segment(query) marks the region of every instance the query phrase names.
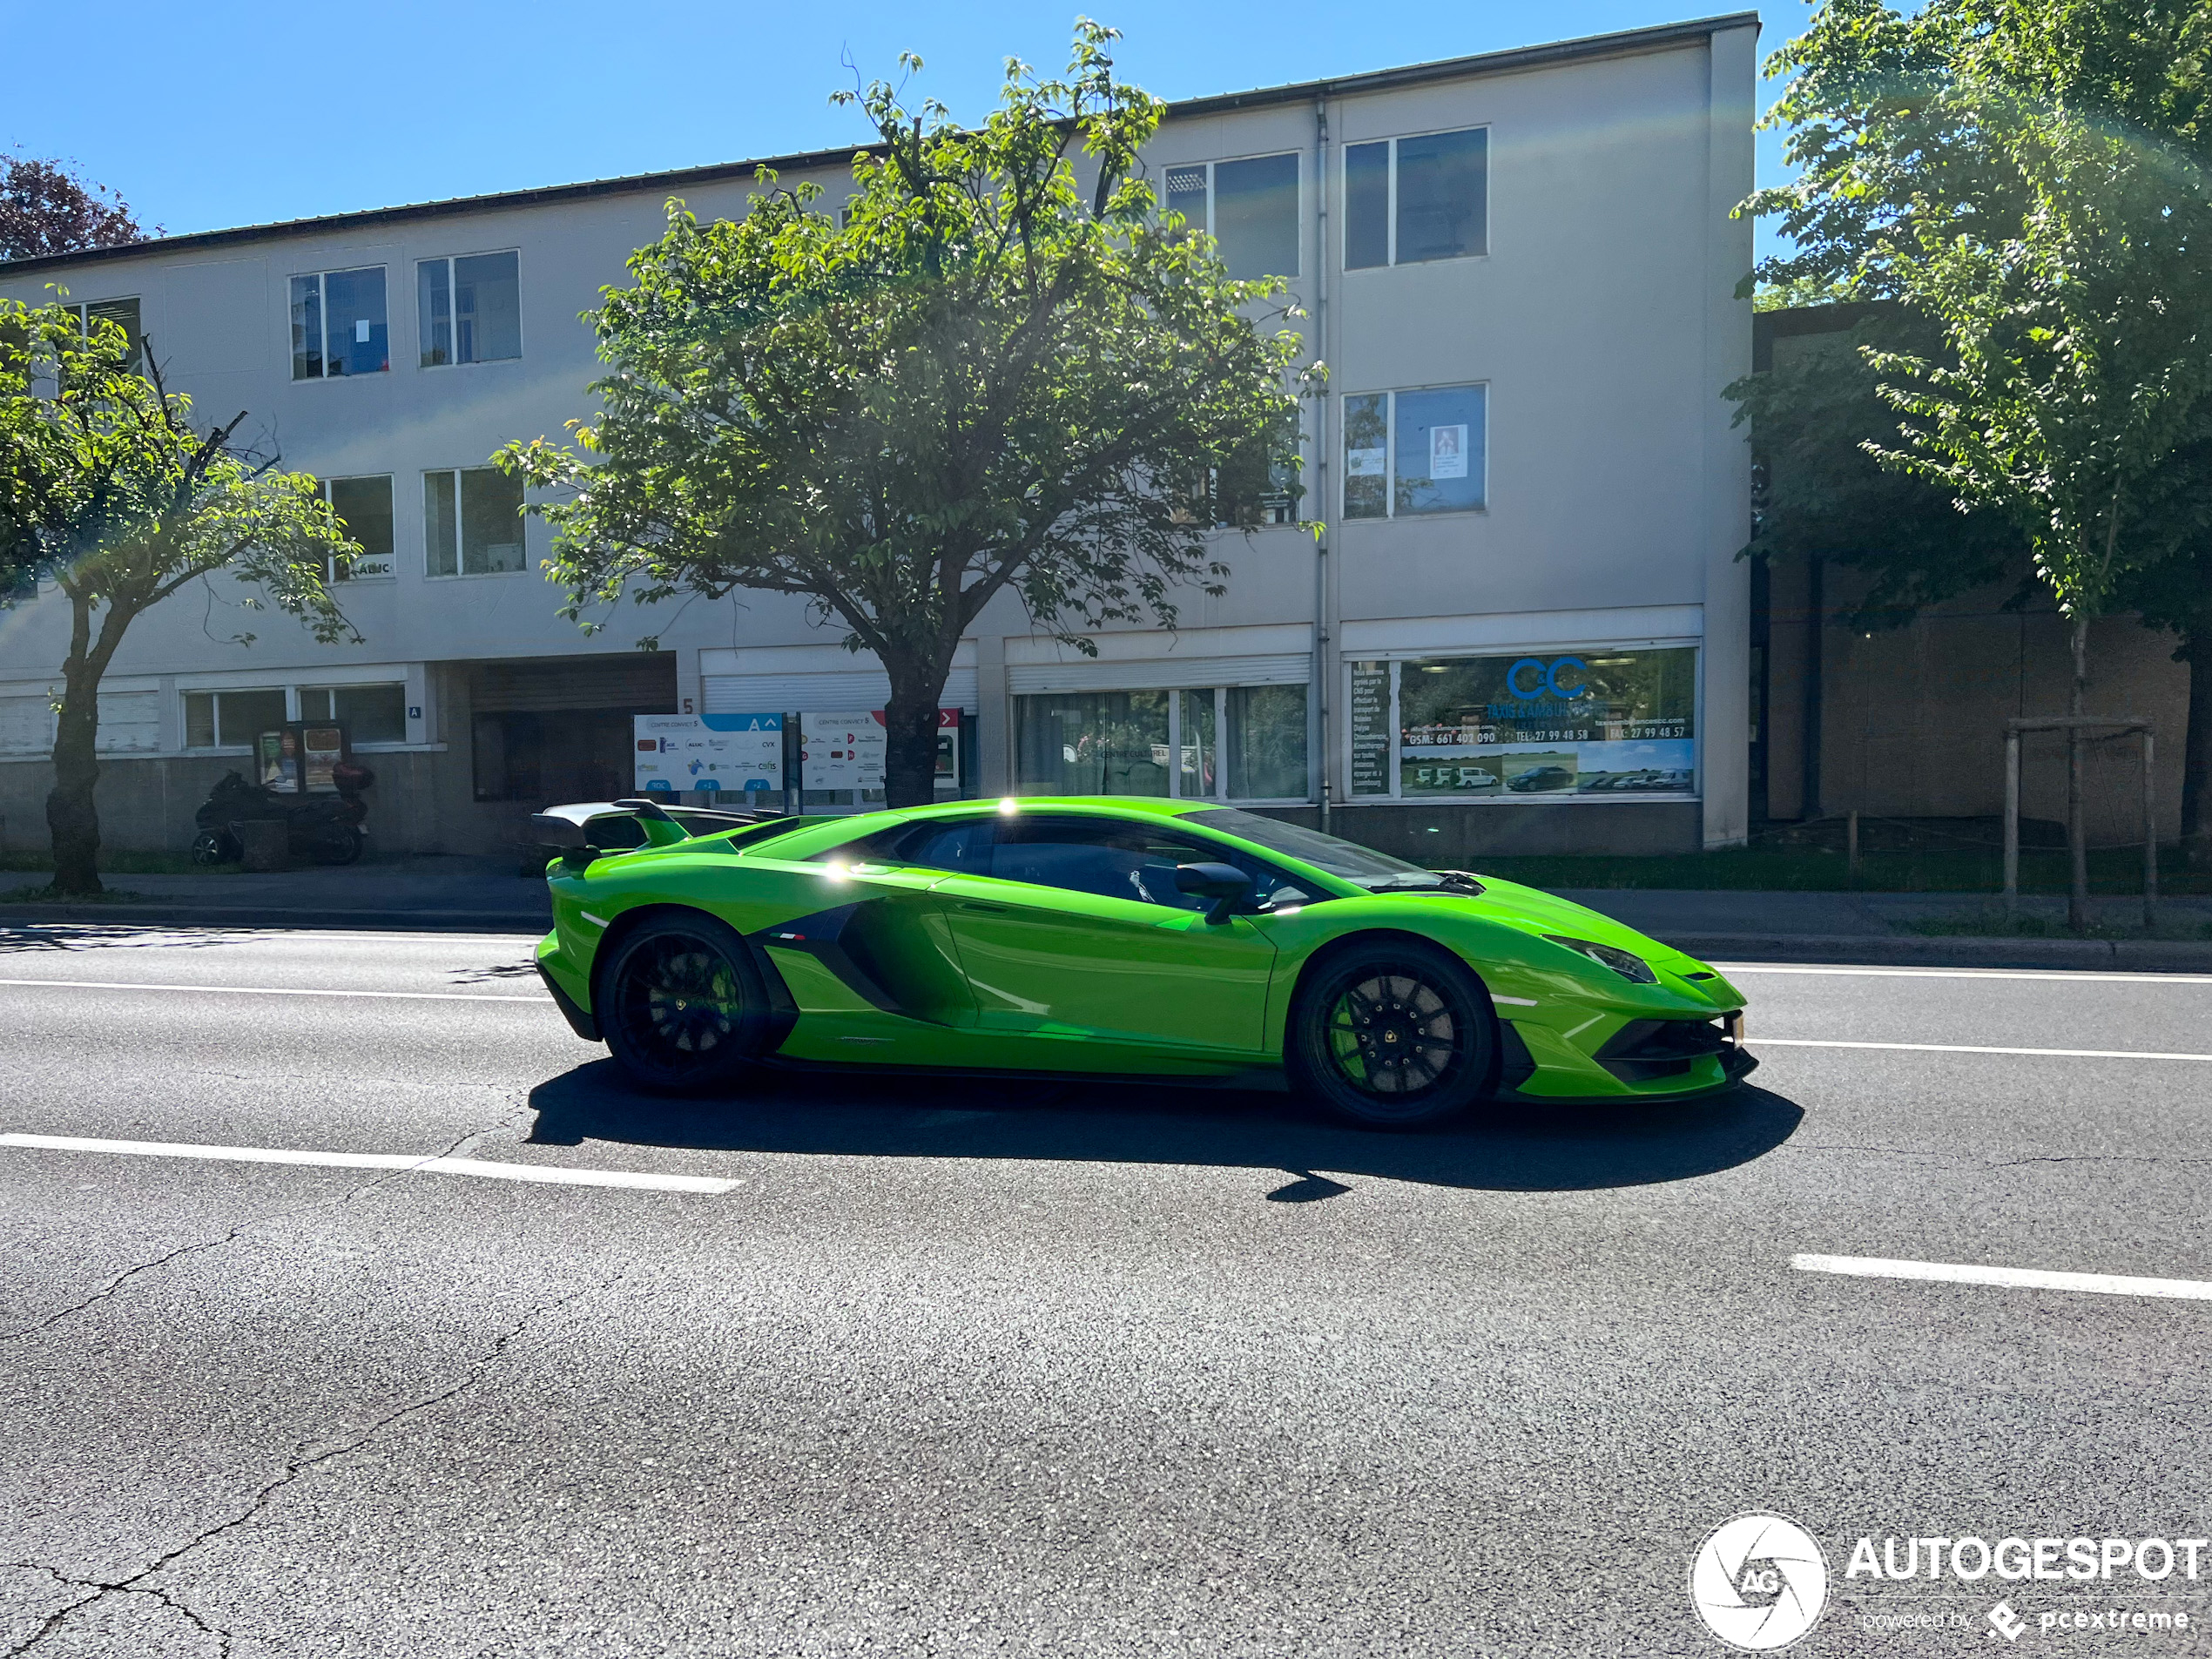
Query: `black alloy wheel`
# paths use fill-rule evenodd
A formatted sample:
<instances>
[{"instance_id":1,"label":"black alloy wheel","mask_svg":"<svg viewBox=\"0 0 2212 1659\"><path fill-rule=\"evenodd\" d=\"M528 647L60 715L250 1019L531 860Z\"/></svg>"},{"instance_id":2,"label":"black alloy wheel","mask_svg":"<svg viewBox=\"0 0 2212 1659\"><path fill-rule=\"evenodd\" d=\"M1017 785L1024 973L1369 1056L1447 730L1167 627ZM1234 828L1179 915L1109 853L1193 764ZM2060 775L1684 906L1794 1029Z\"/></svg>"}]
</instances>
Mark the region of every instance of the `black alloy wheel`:
<instances>
[{"instance_id":1,"label":"black alloy wheel","mask_svg":"<svg viewBox=\"0 0 2212 1659\"><path fill-rule=\"evenodd\" d=\"M1370 1127L1413 1128L1441 1122L1483 1097L1492 1086L1498 1042L1491 1002L1477 975L1444 950L1414 942L1386 940L1352 948L1328 961L1301 986L1291 1012L1288 1058L1294 1080L1342 1116Z\"/></svg>"},{"instance_id":2,"label":"black alloy wheel","mask_svg":"<svg viewBox=\"0 0 2212 1659\"><path fill-rule=\"evenodd\" d=\"M595 1003L603 1034L615 1059L634 1080L651 1089L677 1091L705 1089L729 1083L742 1073L750 1056L746 1042L760 1003L738 935L718 921L699 914L649 921L622 941L600 976Z\"/></svg>"},{"instance_id":3,"label":"black alloy wheel","mask_svg":"<svg viewBox=\"0 0 2212 1659\"><path fill-rule=\"evenodd\" d=\"M195 838L190 848L190 860L197 867L212 867L242 857L242 849L226 832L203 829Z\"/></svg>"}]
</instances>

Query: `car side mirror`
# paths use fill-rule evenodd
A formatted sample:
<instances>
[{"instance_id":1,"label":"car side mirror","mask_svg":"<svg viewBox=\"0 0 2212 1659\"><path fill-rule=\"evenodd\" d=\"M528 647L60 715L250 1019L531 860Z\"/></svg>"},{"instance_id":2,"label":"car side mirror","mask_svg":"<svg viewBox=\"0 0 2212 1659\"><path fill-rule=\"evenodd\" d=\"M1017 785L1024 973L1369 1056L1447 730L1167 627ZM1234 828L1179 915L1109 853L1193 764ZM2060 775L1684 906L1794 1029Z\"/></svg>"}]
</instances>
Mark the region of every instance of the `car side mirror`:
<instances>
[{"instance_id":1,"label":"car side mirror","mask_svg":"<svg viewBox=\"0 0 2212 1659\"><path fill-rule=\"evenodd\" d=\"M1180 892L1213 900L1205 918L1210 925L1224 925L1249 897L1254 884L1250 874L1226 863L1207 862L1177 866L1175 882Z\"/></svg>"}]
</instances>

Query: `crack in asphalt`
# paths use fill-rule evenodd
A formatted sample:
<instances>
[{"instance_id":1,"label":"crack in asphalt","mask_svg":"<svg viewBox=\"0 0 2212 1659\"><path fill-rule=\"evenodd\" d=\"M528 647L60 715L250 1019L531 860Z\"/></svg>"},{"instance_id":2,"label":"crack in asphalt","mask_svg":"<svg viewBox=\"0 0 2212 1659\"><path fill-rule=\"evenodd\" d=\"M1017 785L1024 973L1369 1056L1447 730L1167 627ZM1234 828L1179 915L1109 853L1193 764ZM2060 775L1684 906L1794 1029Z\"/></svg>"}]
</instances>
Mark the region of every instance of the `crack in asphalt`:
<instances>
[{"instance_id":1,"label":"crack in asphalt","mask_svg":"<svg viewBox=\"0 0 2212 1659\"><path fill-rule=\"evenodd\" d=\"M64 1321L111 1298L131 1280L191 1255L225 1248L254 1228L275 1224L323 1208L335 1209L351 1204L413 1171L404 1168L385 1171L335 1197L320 1198L287 1209L248 1218L233 1226L220 1238L192 1242L113 1274L98 1291L33 1323L0 1334L0 1343L9 1343L41 1334ZM515 1127L530 1109L526 1102L492 1124L468 1131L441 1151L425 1155L425 1160L460 1156L501 1130Z\"/></svg>"},{"instance_id":2,"label":"crack in asphalt","mask_svg":"<svg viewBox=\"0 0 2212 1659\"><path fill-rule=\"evenodd\" d=\"M26 1641L7 1650L6 1659L25 1652L60 1629L71 1614L114 1593L148 1596L177 1612L203 1633L216 1639L219 1659L228 1659L233 1642L232 1632L211 1622L196 1610L158 1587L143 1587L130 1580L111 1582L73 1576L42 1561L16 1561L0 1564L44 1573L59 1583L91 1591L52 1613Z\"/></svg>"},{"instance_id":3,"label":"crack in asphalt","mask_svg":"<svg viewBox=\"0 0 2212 1659\"><path fill-rule=\"evenodd\" d=\"M76 1612L114 1594L148 1595L174 1608L219 1641L219 1654L227 1659L234 1636L161 1589L144 1581L199 1548L257 1519L285 1489L314 1471L361 1449L397 1425L451 1400L474 1387L534 1324L589 1297L609 1292L629 1274L628 1267L548 1301L534 1304L512 1321L469 1366L464 1374L446 1386L388 1411L344 1440L310 1453L314 1440L299 1441L280 1471L260 1487L235 1515L197 1533L129 1576L112 1581L75 1578L42 1562L19 1561L8 1564L47 1573L60 1582L92 1591L54 1613L29 1638L0 1655L0 1659L17 1659L53 1634Z\"/></svg>"}]
</instances>

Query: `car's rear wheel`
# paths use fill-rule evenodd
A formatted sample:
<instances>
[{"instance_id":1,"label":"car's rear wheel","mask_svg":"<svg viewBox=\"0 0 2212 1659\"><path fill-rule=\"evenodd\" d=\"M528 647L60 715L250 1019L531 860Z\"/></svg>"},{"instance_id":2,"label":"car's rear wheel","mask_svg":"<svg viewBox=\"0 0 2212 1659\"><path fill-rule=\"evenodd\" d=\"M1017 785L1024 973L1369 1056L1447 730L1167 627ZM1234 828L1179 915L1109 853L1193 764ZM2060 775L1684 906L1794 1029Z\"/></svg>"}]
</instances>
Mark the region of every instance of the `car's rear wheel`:
<instances>
[{"instance_id":1,"label":"car's rear wheel","mask_svg":"<svg viewBox=\"0 0 2212 1659\"><path fill-rule=\"evenodd\" d=\"M745 965L744 942L733 930L712 917L698 914L649 920L620 941L600 978L595 1001L602 1033L614 1058L633 1079L652 1089L675 1091L703 1090L729 1084L741 1075L749 1058L743 1043L758 995Z\"/></svg>"},{"instance_id":2,"label":"car's rear wheel","mask_svg":"<svg viewBox=\"0 0 2212 1659\"><path fill-rule=\"evenodd\" d=\"M1416 941L1386 939L1352 947L1325 961L1301 986L1291 1011L1286 1056L1294 1082L1341 1116L1371 1128L1413 1128L1433 1124L1462 1112L1487 1094L1494 1068L1497 1038L1490 1000L1476 974L1447 953Z\"/></svg>"}]
</instances>

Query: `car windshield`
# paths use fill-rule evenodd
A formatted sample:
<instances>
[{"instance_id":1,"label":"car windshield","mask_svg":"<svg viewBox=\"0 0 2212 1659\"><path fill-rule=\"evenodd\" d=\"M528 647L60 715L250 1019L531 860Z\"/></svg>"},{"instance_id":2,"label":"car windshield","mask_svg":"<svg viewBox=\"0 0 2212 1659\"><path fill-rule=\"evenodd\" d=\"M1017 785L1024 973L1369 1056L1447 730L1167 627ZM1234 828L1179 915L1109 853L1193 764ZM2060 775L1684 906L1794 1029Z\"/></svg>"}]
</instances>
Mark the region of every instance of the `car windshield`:
<instances>
[{"instance_id":1,"label":"car windshield","mask_svg":"<svg viewBox=\"0 0 2212 1659\"><path fill-rule=\"evenodd\" d=\"M1472 885L1467 877L1453 873L1440 873L1317 831L1234 808L1217 808L1190 813L1185 821L1218 830L1298 860L1372 891L1398 890L1447 890Z\"/></svg>"}]
</instances>

